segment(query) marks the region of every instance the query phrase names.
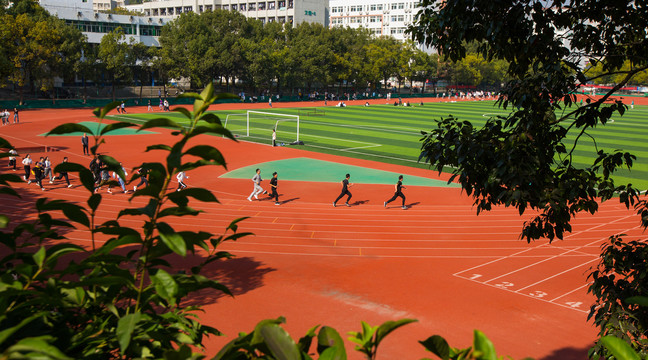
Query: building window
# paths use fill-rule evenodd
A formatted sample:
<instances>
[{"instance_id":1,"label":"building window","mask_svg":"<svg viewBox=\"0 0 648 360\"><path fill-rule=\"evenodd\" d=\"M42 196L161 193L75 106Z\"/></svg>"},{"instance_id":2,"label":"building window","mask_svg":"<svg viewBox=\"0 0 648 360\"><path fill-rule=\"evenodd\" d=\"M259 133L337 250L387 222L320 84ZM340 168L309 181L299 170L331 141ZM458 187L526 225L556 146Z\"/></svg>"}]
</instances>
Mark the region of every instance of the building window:
<instances>
[{"instance_id":1,"label":"building window","mask_svg":"<svg viewBox=\"0 0 648 360\"><path fill-rule=\"evenodd\" d=\"M362 6L353 6L353 5L349 7L349 11L353 12L357 12L362 11Z\"/></svg>"},{"instance_id":2,"label":"building window","mask_svg":"<svg viewBox=\"0 0 648 360\"><path fill-rule=\"evenodd\" d=\"M391 17L391 21L393 22L400 21L398 22L403 22L404 20L404 15L392 15Z\"/></svg>"},{"instance_id":3,"label":"building window","mask_svg":"<svg viewBox=\"0 0 648 360\"><path fill-rule=\"evenodd\" d=\"M264 2L259 2L258 5L258 10L265 10L266 6L266 3Z\"/></svg>"},{"instance_id":4,"label":"building window","mask_svg":"<svg viewBox=\"0 0 648 360\"><path fill-rule=\"evenodd\" d=\"M285 10L286 6L286 1L284 0L280 1L278 1L278 4L279 10Z\"/></svg>"},{"instance_id":5,"label":"building window","mask_svg":"<svg viewBox=\"0 0 648 360\"><path fill-rule=\"evenodd\" d=\"M275 1L271 1L269 2L268 3L268 9L270 10L274 10L276 5Z\"/></svg>"},{"instance_id":6,"label":"building window","mask_svg":"<svg viewBox=\"0 0 648 360\"><path fill-rule=\"evenodd\" d=\"M293 21L293 16L288 16L288 23L291 23L292 25Z\"/></svg>"},{"instance_id":7,"label":"building window","mask_svg":"<svg viewBox=\"0 0 648 360\"><path fill-rule=\"evenodd\" d=\"M288 0L288 9L292 9L294 6L294 1L292 0ZM290 22L292 22L291 20Z\"/></svg>"},{"instance_id":8,"label":"building window","mask_svg":"<svg viewBox=\"0 0 648 360\"><path fill-rule=\"evenodd\" d=\"M229 5L223 5L222 9L228 11L229 9Z\"/></svg>"},{"instance_id":9,"label":"building window","mask_svg":"<svg viewBox=\"0 0 648 360\"><path fill-rule=\"evenodd\" d=\"M248 4L248 11L256 11L256 5L255 3L252 3Z\"/></svg>"},{"instance_id":10,"label":"building window","mask_svg":"<svg viewBox=\"0 0 648 360\"><path fill-rule=\"evenodd\" d=\"M188 13L193 12L193 7L191 6L185 6L183 10L183 12Z\"/></svg>"},{"instance_id":11,"label":"building window","mask_svg":"<svg viewBox=\"0 0 648 360\"><path fill-rule=\"evenodd\" d=\"M205 5L206 12L207 11L212 11L212 5Z\"/></svg>"},{"instance_id":12,"label":"building window","mask_svg":"<svg viewBox=\"0 0 648 360\"><path fill-rule=\"evenodd\" d=\"M182 14L182 7L177 7L175 8L176 14Z\"/></svg>"},{"instance_id":13,"label":"building window","mask_svg":"<svg viewBox=\"0 0 648 360\"><path fill-rule=\"evenodd\" d=\"M279 23L285 23L285 17L279 17L278 19Z\"/></svg>"},{"instance_id":14,"label":"building window","mask_svg":"<svg viewBox=\"0 0 648 360\"><path fill-rule=\"evenodd\" d=\"M268 23L272 23L276 21L277 20L273 17L269 17L268 19Z\"/></svg>"},{"instance_id":15,"label":"building window","mask_svg":"<svg viewBox=\"0 0 648 360\"><path fill-rule=\"evenodd\" d=\"M246 4L240 4L239 9L241 11L246 11Z\"/></svg>"},{"instance_id":16,"label":"building window","mask_svg":"<svg viewBox=\"0 0 648 360\"><path fill-rule=\"evenodd\" d=\"M374 4L370 5L370 10L373 11L382 11L383 9L383 5L381 4Z\"/></svg>"},{"instance_id":17,"label":"building window","mask_svg":"<svg viewBox=\"0 0 648 360\"><path fill-rule=\"evenodd\" d=\"M237 11L237 4L232 4L231 7L232 5L232 10L235 11Z\"/></svg>"}]
</instances>

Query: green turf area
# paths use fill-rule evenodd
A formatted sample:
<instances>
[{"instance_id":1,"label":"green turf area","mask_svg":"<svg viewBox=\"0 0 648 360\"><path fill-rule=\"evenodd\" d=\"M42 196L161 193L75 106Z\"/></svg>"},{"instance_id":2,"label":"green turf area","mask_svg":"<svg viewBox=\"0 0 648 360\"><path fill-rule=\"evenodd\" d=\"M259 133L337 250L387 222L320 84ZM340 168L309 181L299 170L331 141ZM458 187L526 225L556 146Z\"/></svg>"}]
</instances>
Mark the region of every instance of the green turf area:
<instances>
[{"instance_id":1,"label":"green turf area","mask_svg":"<svg viewBox=\"0 0 648 360\"><path fill-rule=\"evenodd\" d=\"M121 128L108 132L103 136L127 135L136 135L153 134L157 134L154 132L143 130L138 132L136 128ZM98 135L102 129L106 126L106 124L95 122L81 122L77 124L85 126L91 130L90 135ZM74 132L60 135L49 135L52 136L82 136L84 132ZM43 136L48 135L45 133L38 136Z\"/></svg>"},{"instance_id":2,"label":"green turf area","mask_svg":"<svg viewBox=\"0 0 648 360\"><path fill-rule=\"evenodd\" d=\"M428 103L423 106L405 107L395 107L391 105L351 106L344 108L331 107L319 108L317 114L314 109L264 109L259 111L277 114L277 116L259 114L251 118L250 136L244 136L246 110L219 111L215 112L233 133L238 135L240 140L270 144L272 129L279 119L291 120L286 117L282 118L279 114L300 115L300 138L306 145L297 147L313 151L423 168L429 167L417 161L420 149L421 130L431 130L435 125L434 120L451 115L461 120L471 121L476 127L483 125L488 117L505 113L495 106L493 101L469 101L452 103ZM610 151L619 149L633 153L638 157L632 171L622 170L614 177L618 183L632 183L641 188L648 188L648 145L642 140L648 138L648 106L635 106L606 126L590 130L589 134L596 138L596 147L590 138L581 137L579 150L574 153L574 165L583 167L591 164L596 155L596 148ZM296 139L295 121L281 121L277 129L277 142L288 144ZM158 114L132 114L112 117L118 120L140 122L159 117ZM171 112L164 114L180 121L185 118L179 114ZM576 134L567 138L566 146L570 149Z\"/></svg>"},{"instance_id":3,"label":"green turf area","mask_svg":"<svg viewBox=\"0 0 648 360\"><path fill-rule=\"evenodd\" d=\"M267 162L234 170L220 176L222 178L251 179L256 172L256 168L260 168L263 178L270 178L275 170L278 174L278 177L284 180L324 182L338 182L342 180L348 172L351 176L351 182L355 183L370 184L395 184L400 174L384 171L326 161L307 158L295 158L289 159ZM414 186L455 187L460 187L456 184L448 184L444 181L413 176L404 176L404 184Z\"/></svg>"}]
</instances>

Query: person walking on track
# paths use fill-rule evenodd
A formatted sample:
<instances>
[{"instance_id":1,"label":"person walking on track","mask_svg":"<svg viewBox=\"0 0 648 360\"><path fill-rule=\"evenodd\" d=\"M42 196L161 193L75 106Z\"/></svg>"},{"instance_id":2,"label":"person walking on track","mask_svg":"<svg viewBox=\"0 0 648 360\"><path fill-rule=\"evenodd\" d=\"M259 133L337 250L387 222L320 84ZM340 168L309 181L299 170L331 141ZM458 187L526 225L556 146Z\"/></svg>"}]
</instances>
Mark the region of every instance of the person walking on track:
<instances>
[{"instance_id":1,"label":"person walking on track","mask_svg":"<svg viewBox=\"0 0 648 360\"><path fill-rule=\"evenodd\" d=\"M333 206L336 207L336 205L337 201L341 199L342 197L346 195L348 196L346 202L345 201L346 206L350 207L351 206L349 202L352 197L352 195L348 188L352 186L353 184L349 182L350 178L350 174L346 174L346 178L341 181L342 187L341 193L336 199L333 203Z\"/></svg>"},{"instance_id":2,"label":"person walking on track","mask_svg":"<svg viewBox=\"0 0 648 360\"><path fill-rule=\"evenodd\" d=\"M276 129L273 128L272 137L272 146L275 147L276 147L276 139L277 135L276 133Z\"/></svg>"},{"instance_id":3,"label":"person walking on track","mask_svg":"<svg viewBox=\"0 0 648 360\"><path fill-rule=\"evenodd\" d=\"M29 181L30 175L30 170L32 162L31 156L28 154L27 153L25 157L22 161L22 163L24 167L25 174L23 177L25 181Z\"/></svg>"},{"instance_id":4,"label":"person walking on track","mask_svg":"<svg viewBox=\"0 0 648 360\"><path fill-rule=\"evenodd\" d=\"M252 201L252 197L253 195L255 199L258 199L258 194L263 193L263 194L267 194L267 190L266 192L260 185L262 179L260 174L261 170L257 168L256 173L252 179L253 183L253 190L252 192L247 198L248 201Z\"/></svg>"},{"instance_id":5,"label":"person walking on track","mask_svg":"<svg viewBox=\"0 0 648 360\"><path fill-rule=\"evenodd\" d=\"M189 178L183 170L176 175L176 177L178 181L178 187L176 191L179 191L185 189L187 186L184 182L185 179Z\"/></svg>"},{"instance_id":6,"label":"person walking on track","mask_svg":"<svg viewBox=\"0 0 648 360\"><path fill-rule=\"evenodd\" d=\"M147 165L142 165L137 171L140 177L140 182L136 185L133 187L133 191L136 191L139 186L140 188L142 184L148 186L148 180L147 178L148 174L148 170L146 166Z\"/></svg>"},{"instance_id":7,"label":"person walking on track","mask_svg":"<svg viewBox=\"0 0 648 360\"><path fill-rule=\"evenodd\" d=\"M12 168L13 171L16 171L16 158L18 155L18 154L15 148L11 148L9 152L9 167Z\"/></svg>"},{"instance_id":8,"label":"person walking on track","mask_svg":"<svg viewBox=\"0 0 648 360\"><path fill-rule=\"evenodd\" d=\"M270 180L270 184L272 193L271 192L270 197L275 199L275 205L281 205L279 201L278 200L277 183L278 181L277 176L278 176L277 172L273 172L273 178Z\"/></svg>"},{"instance_id":9,"label":"person walking on track","mask_svg":"<svg viewBox=\"0 0 648 360\"><path fill-rule=\"evenodd\" d=\"M407 209L406 205L405 204L405 197L403 193L402 192L403 189L407 188L402 185L403 179L403 175L400 175L397 183L395 186L395 193L392 198L384 202L384 207L387 207L387 203L388 204L393 201L398 197L402 197L402 209Z\"/></svg>"},{"instance_id":10,"label":"person walking on track","mask_svg":"<svg viewBox=\"0 0 648 360\"><path fill-rule=\"evenodd\" d=\"M69 177L67 171L62 171L58 173L60 174L52 179L57 180L59 180L65 178L67 185L68 188L70 188L73 186L70 184ZM67 163L68 161L68 157L64 157L62 161L63 163Z\"/></svg>"}]
</instances>

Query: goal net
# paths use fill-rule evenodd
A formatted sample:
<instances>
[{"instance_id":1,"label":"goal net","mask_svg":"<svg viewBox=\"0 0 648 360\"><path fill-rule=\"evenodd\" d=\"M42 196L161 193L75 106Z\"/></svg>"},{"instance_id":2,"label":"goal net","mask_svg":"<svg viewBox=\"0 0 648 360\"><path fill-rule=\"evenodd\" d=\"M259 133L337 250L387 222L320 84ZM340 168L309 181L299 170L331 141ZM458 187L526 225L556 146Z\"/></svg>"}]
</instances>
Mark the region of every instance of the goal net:
<instances>
[{"instance_id":1,"label":"goal net","mask_svg":"<svg viewBox=\"0 0 648 360\"><path fill-rule=\"evenodd\" d=\"M245 137L252 141L272 144L272 133L274 128L276 131L276 139L277 145L288 144L299 140L300 128L300 117L296 115L249 110L244 114L230 114L226 116L225 127L233 134L237 137Z\"/></svg>"}]
</instances>

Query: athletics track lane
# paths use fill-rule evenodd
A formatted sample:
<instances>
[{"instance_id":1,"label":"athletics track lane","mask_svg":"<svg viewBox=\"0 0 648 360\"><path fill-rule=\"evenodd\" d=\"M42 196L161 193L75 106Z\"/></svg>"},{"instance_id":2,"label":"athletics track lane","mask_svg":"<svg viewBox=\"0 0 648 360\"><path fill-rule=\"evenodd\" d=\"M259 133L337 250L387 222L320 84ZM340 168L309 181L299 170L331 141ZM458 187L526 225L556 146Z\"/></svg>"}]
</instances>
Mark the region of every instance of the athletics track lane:
<instances>
[{"instance_id":1,"label":"athletics track lane","mask_svg":"<svg viewBox=\"0 0 648 360\"><path fill-rule=\"evenodd\" d=\"M239 263L256 264L252 269L222 264L228 276L242 274L235 300L212 295L205 304L207 312L201 318L228 334L229 338L209 339L208 350L217 348L239 331L249 330L261 318L285 315L288 319L287 328L295 338L317 323L332 325L343 332L359 329L360 319L374 324L402 317L416 317L420 322L397 331L381 350L381 359L416 358L427 356L416 342L436 333L442 334L458 346L468 345L473 327L485 331L494 342L499 353L540 358L561 354L563 358L581 358L596 334L583 312L593 301L586 293L586 270L595 263L599 247L613 231L625 232L637 238L636 223L627 210L607 203L597 216L585 216L576 220L573 233L563 242L527 244L517 239L523 218L510 209L501 209L476 217L468 199L457 190L410 187L405 192L412 207L405 211L396 208L384 209L381 202L392 195L393 186L359 184L351 189L359 206L334 208L329 204L339 192L339 184L320 184L280 181L281 201L292 200L276 207L269 201L247 202L245 198L251 189L250 181L217 179L223 170L214 168L190 174L189 185L212 188L222 205L200 204L206 213L186 221L173 223L179 230L201 228L219 233L230 220L240 216L252 216L241 224L241 231L253 231L256 235L222 246L238 256ZM274 149L252 144L234 144L219 140L215 144L225 155L231 169L269 160L297 156L310 156L418 176L436 176L436 172L309 153L292 149ZM125 165L130 168L144 160L143 147L154 141L168 141L169 137L163 134L142 142L118 137L110 139L105 149L110 155L127 159ZM27 130L44 127L28 120L26 125L8 135L25 142L41 142L61 148L53 157L71 156L71 161L90 161L79 154L78 139L33 138ZM118 211L128 205L128 194L105 195L100 220L113 219ZM47 196L83 201L87 193L78 188L48 187ZM79 243L88 246L87 235L75 232L68 235ZM5 204L7 210L25 208L28 204L13 201ZM40 194L35 187L21 184L22 192ZM136 219L123 219L126 224L137 224ZM253 276L255 286L245 286ZM183 267L182 259L173 261Z\"/></svg>"}]
</instances>

